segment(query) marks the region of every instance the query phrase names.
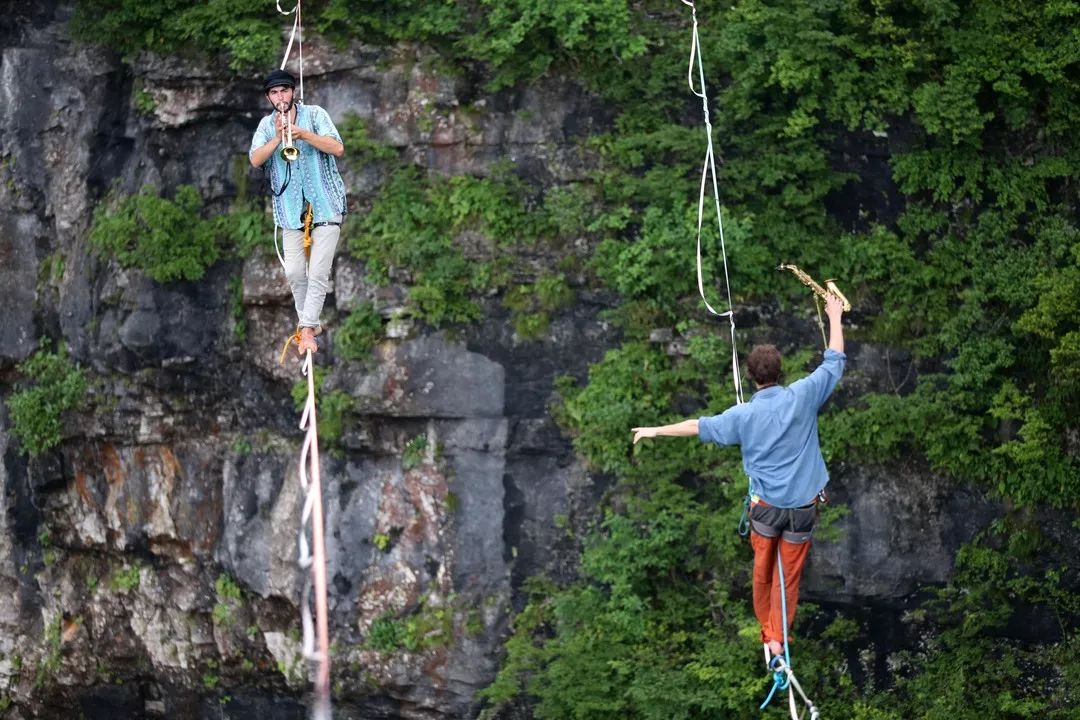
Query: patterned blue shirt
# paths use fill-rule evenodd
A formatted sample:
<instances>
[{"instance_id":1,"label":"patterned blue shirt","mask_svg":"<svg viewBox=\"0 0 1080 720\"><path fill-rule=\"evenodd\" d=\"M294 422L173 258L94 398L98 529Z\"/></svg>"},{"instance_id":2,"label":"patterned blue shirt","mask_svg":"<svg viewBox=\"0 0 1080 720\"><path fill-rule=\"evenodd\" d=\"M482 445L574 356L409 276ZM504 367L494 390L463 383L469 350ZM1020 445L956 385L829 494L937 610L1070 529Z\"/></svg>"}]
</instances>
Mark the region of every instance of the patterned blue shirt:
<instances>
[{"instance_id":1,"label":"patterned blue shirt","mask_svg":"<svg viewBox=\"0 0 1080 720\"><path fill-rule=\"evenodd\" d=\"M277 193L288 176L288 184L281 196L273 197L274 218L277 226L288 229L299 229L303 227L302 215L305 203L313 203L313 222L326 222L346 213L346 197L344 184L337 169L335 157L320 151L304 141L295 141L295 145L300 154L298 160L288 163L280 156L280 147L268 159L271 188ZM318 135L331 137L341 142L341 137L326 111L319 106L298 104L296 125ZM252 140L249 156L258 148L269 142L275 135L277 110L261 120ZM287 164L293 167L286 171Z\"/></svg>"},{"instance_id":2,"label":"patterned blue shirt","mask_svg":"<svg viewBox=\"0 0 1080 720\"><path fill-rule=\"evenodd\" d=\"M771 505L783 508L799 507L810 503L828 482L828 475L820 449L817 418L819 409L830 395L843 373L846 355L826 349L822 364L810 375L786 387L774 386L757 391L748 403L737 405L719 415L699 418L699 436L701 440L720 445L740 445L744 468L751 481L751 493Z\"/></svg>"}]
</instances>

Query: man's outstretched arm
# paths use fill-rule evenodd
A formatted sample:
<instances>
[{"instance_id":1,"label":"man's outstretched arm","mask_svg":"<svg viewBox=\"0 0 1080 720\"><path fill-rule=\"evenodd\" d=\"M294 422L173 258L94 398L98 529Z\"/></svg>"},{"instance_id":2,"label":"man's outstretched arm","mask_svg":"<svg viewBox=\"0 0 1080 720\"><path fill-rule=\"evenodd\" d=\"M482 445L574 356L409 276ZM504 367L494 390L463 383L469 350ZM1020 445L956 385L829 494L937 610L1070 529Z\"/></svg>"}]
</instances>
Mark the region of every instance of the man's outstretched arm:
<instances>
[{"instance_id":1,"label":"man's outstretched arm","mask_svg":"<svg viewBox=\"0 0 1080 720\"><path fill-rule=\"evenodd\" d=\"M634 435L633 442L636 444L641 438L664 437L697 437L699 432L698 423L698 419L688 419L677 423L668 425L653 427L641 427L631 428Z\"/></svg>"}]
</instances>

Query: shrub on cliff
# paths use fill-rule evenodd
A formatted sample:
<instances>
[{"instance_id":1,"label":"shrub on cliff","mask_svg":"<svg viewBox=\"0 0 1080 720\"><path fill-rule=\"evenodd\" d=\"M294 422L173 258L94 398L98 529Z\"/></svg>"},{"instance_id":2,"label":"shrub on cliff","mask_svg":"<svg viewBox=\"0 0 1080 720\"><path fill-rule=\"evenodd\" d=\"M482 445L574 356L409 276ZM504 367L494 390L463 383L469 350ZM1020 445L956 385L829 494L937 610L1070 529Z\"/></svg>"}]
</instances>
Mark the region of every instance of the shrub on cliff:
<instances>
[{"instance_id":1,"label":"shrub on cliff","mask_svg":"<svg viewBox=\"0 0 1080 720\"><path fill-rule=\"evenodd\" d=\"M202 200L194 186L185 185L178 188L173 200L160 197L151 186L144 186L138 194L124 198L113 198L96 210L90 234L91 245L100 255L116 258L124 268L137 267L158 282L201 279L205 271L219 256L217 222L201 218Z\"/></svg>"},{"instance_id":2,"label":"shrub on cliff","mask_svg":"<svg viewBox=\"0 0 1080 720\"><path fill-rule=\"evenodd\" d=\"M156 3L142 0L79 0L76 4L71 33L79 39L100 44L128 55L144 50L165 54L183 52L193 49L209 52L226 51L229 56L231 68L235 70L268 64L275 56L280 42L281 18L273 7L262 0L193 0Z\"/></svg>"},{"instance_id":3,"label":"shrub on cliff","mask_svg":"<svg viewBox=\"0 0 1080 720\"><path fill-rule=\"evenodd\" d=\"M23 450L34 457L59 444L62 438L62 414L76 408L83 402L87 387L87 383L82 371L71 362L65 349L61 347L58 351L52 352L46 348L38 351L19 366L18 370L34 384L14 393L7 401L11 422L11 432L18 438Z\"/></svg>"}]
</instances>

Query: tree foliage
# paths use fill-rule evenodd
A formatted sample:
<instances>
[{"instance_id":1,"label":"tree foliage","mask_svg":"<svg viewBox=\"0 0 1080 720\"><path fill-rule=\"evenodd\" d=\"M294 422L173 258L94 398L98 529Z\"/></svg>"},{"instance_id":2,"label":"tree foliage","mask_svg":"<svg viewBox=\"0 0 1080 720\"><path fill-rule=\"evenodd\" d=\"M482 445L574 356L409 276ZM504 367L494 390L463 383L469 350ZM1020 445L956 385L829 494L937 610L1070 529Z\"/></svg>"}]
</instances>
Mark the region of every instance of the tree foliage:
<instances>
[{"instance_id":1,"label":"tree foliage","mask_svg":"<svg viewBox=\"0 0 1080 720\"><path fill-rule=\"evenodd\" d=\"M1071 718L1078 685L1077 579L1067 563L1045 560L1055 546L1030 519L1033 508L1080 506L1076 417L1080 415L1080 242L1075 168L1080 160L1080 3L1070 0L1024 3L1007 0L825 0L745 0L733 3L696 2L711 99L731 293L736 304L800 297L801 288L776 277L778 259L839 279L857 306L858 339L909 351L918 376L896 392L869 394L823 418L822 435L831 462L877 463L914 455L957 483L972 483L997 495L1015 514L960 553L955 579L925 608L927 643L898 666L889 688L855 687L845 653L865 628L804 607L799 621L825 627L799 644L800 675L827 718ZM474 320L480 294L510 287L509 250L570 237L587 240L589 277L620 297L610 316L625 339L590 370L586 383L563 380L554 413L587 464L615 479L604 517L582 541L581 579L562 588L535 578L530 604L517 616L504 670L486 694L493 715L502 704L529 697L542 719L753 717L766 685L751 669L753 628L745 596L747 552L731 532L742 487L735 453L677 443L629 446L629 427L722 410L731 403L726 329L702 322L693 277L693 237L703 138L700 103L685 88L690 9L668 0L527 3L478 0L385 3L327 0L314 21L341 40L422 41L498 89L551 73L570 74L608 103L615 117L610 132L587 141L601 165L587 182L539 191L514 181L429 176L410 168L392 167L370 213L350 231L349 247L377 278L407 283L414 312L436 325ZM126 52L169 45L158 37L165 12L112 2L113 15L92 14L96 36ZM1061 642L1044 655L1007 635L1019 612L1033 607L1054 614ZM173 0L170 22L206 23L206 46L244 58L193 3ZM560 293L552 286L505 294L527 333L539 326L543 292ZM704 265L707 278L724 277L712 210L706 202ZM647 340L654 328L671 328L689 344L685 355L671 356ZM360 144L380 162L394 159L362 136ZM261 26L249 32L253 46L278 32ZM805 367L808 349L786 366L789 377ZM727 287L711 281L708 299L726 298ZM1039 550L1047 577L1032 575Z\"/></svg>"},{"instance_id":2,"label":"tree foliage","mask_svg":"<svg viewBox=\"0 0 1080 720\"><path fill-rule=\"evenodd\" d=\"M134 195L127 196L115 193L96 209L89 235L90 244L100 256L117 261L124 268L140 268L156 282L197 281L224 253L244 257L268 233L267 213L241 200L225 213L204 218L204 202L195 186L182 185L177 188L173 199L162 197L154 187L147 185Z\"/></svg>"},{"instance_id":3,"label":"tree foliage","mask_svg":"<svg viewBox=\"0 0 1080 720\"><path fill-rule=\"evenodd\" d=\"M78 0L72 23L72 33L80 39L100 44L128 55L144 50L167 54L183 52L193 49L204 52L225 52L230 58L230 67L234 70L265 66L276 56L280 40L280 26L284 20L272 6L261 0L166 0L145 3L141 0Z\"/></svg>"},{"instance_id":4,"label":"tree foliage","mask_svg":"<svg viewBox=\"0 0 1080 720\"><path fill-rule=\"evenodd\" d=\"M877 463L915 454L958 482L978 484L1019 507L1078 507L1080 467L1075 446L1078 252L1076 184L1069 174L1080 146L1069 129L1080 103L1075 3L811 3L759 1L721 7L699 3L705 58L724 75L712 84L727 245L736 302L776 294L775 260L797 258L802 266L844 278L864 318L858 338L907 348L923 372L904 392L869 395L825 418L822 431L831 460ZM731 566L747 561L713 534L715 561L684 587L670 568L692 568L698 547L684 535L675 558L664 557L665 513L682 512L690 524L702 523L714 507L733 507L739 484L733 457L670 443L630 449L628 428L723 409L732 391L721 381L703 385L725 363L715 347L709 360L673 358L644 342L651 327L669 325L700 342L723 334L684 318L697 316L688 230L693 226L696 168L704 140L670 96L678 86L656 87L656 71L676 66L668 51L687 30L668 16L639 16L654 53L630 73L616 63L591 69L591 78L621 107L615 133L594 142L605 162L599 177L604 213L594 271L624 299L616 314L629 339L592 368L584 388L566 381L556 413L589 463L622 481L612 515L586 540L580 584L543 590L518 620L506 667L487 695L495 705L520 695L535 698L538 717L749 717L763 683L727 708L693 706L690 699L707 684L688 655L675 655L679 672L658 682L673 637L689 637L688 646L701 653L716 643L700 619L652 633L643 630L705 607L701 588L735 588L728 605L745 612ZM1077 641L1077 580L1062 566L1049 579L1030 575L1031 556L986 535L960 553L957 578L926 609L934 642L902 663L890 689L875 692L836 675L844 633L825 633L800 642L801 677L820 678L808 690L828 715L867 718L1069 717L1077 670L1071 660L1057 666L1036 648L999 638L1023 607L1054 613L1063 631L1057 652L1070 658ZM711 697L718 699L749 683L744 650L729 649ZM728 501L675 502L670 487L695 488L690 479L703 476L728 489ZM856 192L875 167L849 159L853 148L883 156L881 196L864 200ZM638 571L661 587L597 572L598 557L610 552L622 574ZM720 274L716 253L705 257L709 278ZM840 204L856 204L857 214L822 212ZM1053 542L1028 526L1023 535L1051 547ZM680 603L665 604L673 585ZM979 668L974 680L957 666ZM680 687L669 697L656 689Z\"/></svg>"}]
</instances>

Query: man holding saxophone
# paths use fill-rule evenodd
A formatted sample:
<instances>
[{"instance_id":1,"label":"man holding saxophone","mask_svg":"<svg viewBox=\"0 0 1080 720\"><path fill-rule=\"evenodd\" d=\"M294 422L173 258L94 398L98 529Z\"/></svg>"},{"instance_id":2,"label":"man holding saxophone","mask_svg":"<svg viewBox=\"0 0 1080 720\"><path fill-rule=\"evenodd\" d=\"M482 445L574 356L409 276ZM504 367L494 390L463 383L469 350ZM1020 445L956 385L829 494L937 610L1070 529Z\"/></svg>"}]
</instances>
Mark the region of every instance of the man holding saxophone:
<instances>
[{"instance_id":1,"label":"man holding saxophone","mask_svg":"<svg viewBox=\"0 0 1080 720\"><path fill-rule=\"evenodd\" d=\"M320 314L329 288L329 277L346 207L345 187L336 166L336 159L344 155L344 147L338 131L325 110L317 106L299 104L294 97L295 79L285 70L274 70L264 81L264 92L274 111L262 119L253 136L249 156L253 168L267 166L273 198L274 218L283 235L283 257L286 276L292 291L298 318L297 332L294 336L300 356L318 349L315 337L321 330ZM309 251L305 251L305 215L309 215L311 245Z\"/></svg>"},{"instance_id":2,"label":"man holding saxophone","mask_svg":"<svg viewBox=\"0 0 1080 720\"><path fill-rule=\"evenodd\" d=\"M818 513L816 505L829 479L819 445L817 415L843 374L846 356L841 321L845 303L834 294L826 293L826 310L829 320L829 341L822 364L810 375L785 387L779 384L781 377L781 358L774 345L755 345L749 356L746 367L757 388L749 403L736 405L718 416L690 419L666 426L633 428L634 444L643 438L698 436L703 442L741 446L744 468L751 480L751 543L754 551L753 606L761 628L761 638L771 656L783 655L784 625L781 601L786 600L788 628L794 619L800 580ZM776 561L779 549L784 581L782 588Z\"/></svg>"}]
</instances>

